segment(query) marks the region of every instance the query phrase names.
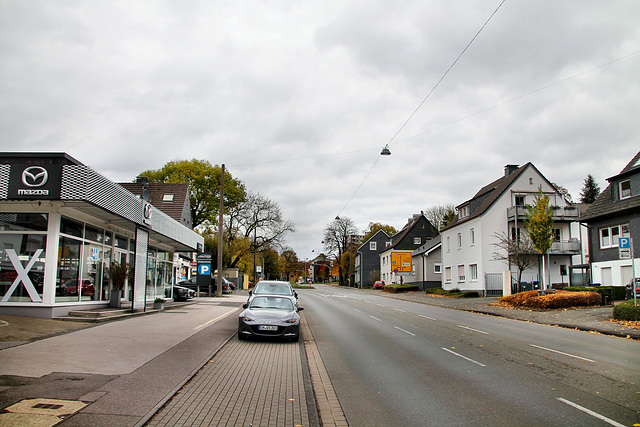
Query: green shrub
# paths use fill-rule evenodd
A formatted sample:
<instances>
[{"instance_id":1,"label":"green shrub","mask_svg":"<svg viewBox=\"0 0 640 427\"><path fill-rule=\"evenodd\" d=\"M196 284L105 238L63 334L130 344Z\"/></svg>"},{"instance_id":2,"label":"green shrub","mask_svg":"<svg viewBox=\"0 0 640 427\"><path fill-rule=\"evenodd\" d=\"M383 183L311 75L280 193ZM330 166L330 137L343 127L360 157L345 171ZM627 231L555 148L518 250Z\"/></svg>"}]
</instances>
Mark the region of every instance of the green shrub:
<instances>
[{"instance_id":1,"label":"green shrub","mask_svg":"<svg viewBox=\"0 0 640 427\"><path fill-rule=\"evenodd\" d=\"M614 305L613 313L613 317L615 320L640 321L640 306L635 306L633 300L629 300L615 306Z\"/></svg>"},{"instance_id":2,"label":"green shrub","mask_svg":"<svg viewBox=\"0 0 640 427\"><path fill-rule=\"evenodd\" d=\"M465 291L467 292L463 292L461 295L462 298L475 298L479 297L479 296L478 292L474 291Z\"/></svg>"},{"instance_id":3,"label":"green shrub","mask_svg":"<svg viewBox=\"0 0 640 427\"><path fill-rule=\"evenodd\" d=\"M382 288L382 292L395 293L418 291L419 287L416 285L411 285L389 284L391 285L386 285Z\"/></svg>"},{"instance_id":4,"label":"green shrub","mask_svg":"<svg viewBox=\"0 0 640 427\"><path fill-rule=\"evenodd\" d=\"M429 288L428 290L427 288L425 292L427 295L432 294L439 295L443 295L447 296L449 295L449 291L445 290L442 288Z\"/></svg>"},{"instance_id":5,"label":"green shrub","mask_svg":"<svg viewBox=\"0 0 640 427\"><path fill-rule=\"evenodd\" d=\"M571 287L566 287L561 290L573 292L596 292L603 296L610 295L612 296L613 300L624 300L626 295L626 286L596 286L592 287L582 286L575 286Z\"/></svg>"}]
</instances>

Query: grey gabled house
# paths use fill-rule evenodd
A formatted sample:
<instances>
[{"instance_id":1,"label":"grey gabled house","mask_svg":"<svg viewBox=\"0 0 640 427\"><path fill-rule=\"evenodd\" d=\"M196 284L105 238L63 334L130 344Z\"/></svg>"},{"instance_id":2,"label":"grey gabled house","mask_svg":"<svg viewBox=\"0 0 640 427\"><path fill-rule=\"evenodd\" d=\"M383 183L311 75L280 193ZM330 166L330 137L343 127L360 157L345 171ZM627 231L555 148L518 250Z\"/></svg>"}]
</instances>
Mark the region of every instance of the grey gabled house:
<instances>
[{"instance_id":1,"label":"grey gabled house","mask_svg":"<svg viewBox=\"0 0 640 427\"><path fill-rule=\"evenodd\" d=\"M356 251L355 258L355 283L357 287L372 287L375 281L380 279L380 252L384 250L390 241L390 238L384 230L380 230L364 242L360 246ZM376 270L378 274L371 276Z\"/></svg>"},{"instance_id":2,"label":"grey gabled house","mask_svg":"<svg viewBox=\"0 0 640 427\"><path fill-rule=\"evenodd\" d=\"M587 225L589 237L589 251L592 282L616 286L626 285L634 275L640 277L640 220L640 153L639 151L620 173L607 179L609 184L581 218L581 222ZM620 257L619 242L620 237L631 237L633 244L633 251L635 259ZM636 265L634 274L634 260Z\"/></svg>"}]
</instances>

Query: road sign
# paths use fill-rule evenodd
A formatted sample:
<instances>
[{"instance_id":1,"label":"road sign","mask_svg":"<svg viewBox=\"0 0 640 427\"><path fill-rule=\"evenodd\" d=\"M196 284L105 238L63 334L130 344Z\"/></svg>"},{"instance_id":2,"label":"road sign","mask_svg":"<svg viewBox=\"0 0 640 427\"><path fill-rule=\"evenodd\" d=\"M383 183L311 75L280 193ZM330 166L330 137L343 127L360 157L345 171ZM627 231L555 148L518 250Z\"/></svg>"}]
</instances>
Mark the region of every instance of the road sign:
<instances>
[{"instance_id":1,"label":"road sign","mask_svg":"<svg viewBox=\"0 0 640 427\"><path fill-rule=\"evenodd\" d=\"M620 237L619 240L619 248L622 249L630 249L631 247L631 239L628 237Z\"/></svg>"},{"instance_id":2,"label":"road sign","mask_svg":"<svg viewBox=\"0 0 640 427\"><path fill-rule=\"evenodd\" d=\"M198 275L203 275L201 276L209 275L210 273L210 264L199 264L198 267Z\"/></svg>"}]
</instances>

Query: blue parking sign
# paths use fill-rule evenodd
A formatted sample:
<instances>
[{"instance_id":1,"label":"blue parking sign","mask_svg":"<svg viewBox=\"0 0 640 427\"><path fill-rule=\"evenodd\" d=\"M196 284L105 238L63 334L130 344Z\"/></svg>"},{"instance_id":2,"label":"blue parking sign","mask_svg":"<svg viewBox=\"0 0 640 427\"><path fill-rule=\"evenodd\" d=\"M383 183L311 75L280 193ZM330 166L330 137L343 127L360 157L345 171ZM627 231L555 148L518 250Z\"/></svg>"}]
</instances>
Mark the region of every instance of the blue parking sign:
<instances>
[{"instance_id":1,"label":"blue parking sign","mask_svg":"<svg viewBox=\"0 0 640 427\"><path fill-rule=\"evenodd\" d=\"M630 241L631 239L628 237L620 237L619 240L619 248L622 249L630 249L631 246Z\"/></svg>"},{"instance_id":2,"label":"blue parking sign","mask_svg":"<svg viewBox=\"0 0 640 427\"><path fill-rule=\"evenodd\" d=\"M198 267L198 275L210 275L210 264L199 264Z\"/></svg>"}]
</instances>

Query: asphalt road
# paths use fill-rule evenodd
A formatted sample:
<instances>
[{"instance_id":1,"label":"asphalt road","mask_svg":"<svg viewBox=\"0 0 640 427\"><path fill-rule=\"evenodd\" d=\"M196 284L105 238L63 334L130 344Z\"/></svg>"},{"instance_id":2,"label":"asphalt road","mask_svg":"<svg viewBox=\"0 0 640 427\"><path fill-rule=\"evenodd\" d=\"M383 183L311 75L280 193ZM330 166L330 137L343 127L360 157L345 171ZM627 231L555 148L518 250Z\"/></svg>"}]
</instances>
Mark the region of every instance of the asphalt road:
<instances>
[{"instance_id":1,"label":"asphalt road","mask_svg":"<svg viewBox=\"0 0 640 427\"><path fill-rule=\"evenodd\" d=\"M632 425L640 421L640 343L636 341L446 309L387 298L343 288L316 286L315 290L300 290L300 300L324 363L350 426L405 425L464 425L475 424L495 426L530 425Z\"/></svg>"}]
</instances>

